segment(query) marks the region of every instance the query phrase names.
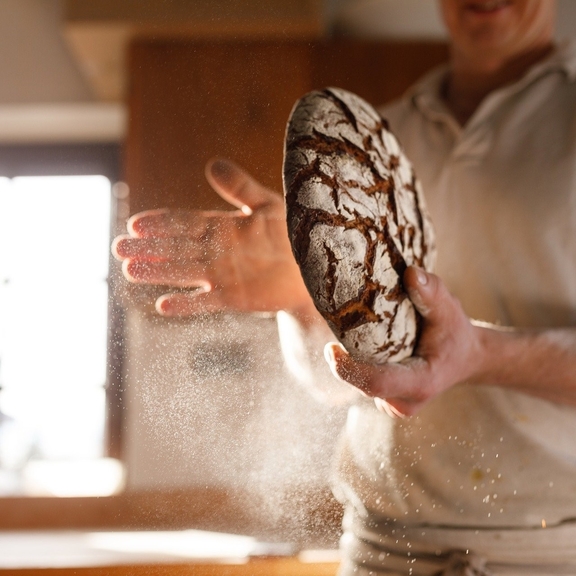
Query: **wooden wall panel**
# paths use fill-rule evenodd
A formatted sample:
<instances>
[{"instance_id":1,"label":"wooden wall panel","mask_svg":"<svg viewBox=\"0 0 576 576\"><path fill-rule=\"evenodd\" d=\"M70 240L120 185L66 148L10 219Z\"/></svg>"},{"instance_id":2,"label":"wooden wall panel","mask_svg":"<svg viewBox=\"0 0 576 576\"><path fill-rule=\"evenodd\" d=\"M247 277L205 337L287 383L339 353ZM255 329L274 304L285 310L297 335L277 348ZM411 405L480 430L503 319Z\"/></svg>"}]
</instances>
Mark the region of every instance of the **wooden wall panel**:
<instances>
[{"instance_id":1,"label":"wooden wall panel","mask_svg":"<svg viewBox=\"0 0 576 576\"><path fill-rule=\"evenodd\" d=\"M397 97L423 72L446 58L446 46L435 43L401 43L270 41L168 42L137 41L132 45L130 55L130 119L126 158L126 177L131 189L131 212L163 206L197 208L227 207L225 203L217 199L203 179L204 164L212 156L226 156L243 165L265 184L280 191L283 138L286 121L293 103L308 90L335 85L355 91L376 105Z\"/></svg>"},{"instance_id":2,"label":"wooden wall panel","mask_svg":"<svg viewBox=\"0 0 576 576\"><path fill-rule=\"evenodd\" d=\"M177 43L155 44L137 43L132 50L132 64L129 135L127 153L127 179L131 189L131 211L163 206L180 206L203 208L229 205L215 201L215 195L204 181L203 172L206 161L212 156L225 156L233 159L253 172L267 185L279 187L278 174L282 159L282 141L285 121L293 103L308 87L308 52L305 44L296 43L284 45L266 42L222 43Z\"/></svg>"},{"instance_id":3,"label":"wooden wall panel","mask_svg":"<svg viewBox=\"0 0 576 576\"><path fill-rule=\"evenodd\" d=\"M311 64L312 87L317 88L333 85L354 91L376 107L399 97L417 80L427 71L433 67L447 60L448 54L447 45L437 42L377 42L355 41L336 41L319 43L311 46Z\"/></svg>"}]
</instances>

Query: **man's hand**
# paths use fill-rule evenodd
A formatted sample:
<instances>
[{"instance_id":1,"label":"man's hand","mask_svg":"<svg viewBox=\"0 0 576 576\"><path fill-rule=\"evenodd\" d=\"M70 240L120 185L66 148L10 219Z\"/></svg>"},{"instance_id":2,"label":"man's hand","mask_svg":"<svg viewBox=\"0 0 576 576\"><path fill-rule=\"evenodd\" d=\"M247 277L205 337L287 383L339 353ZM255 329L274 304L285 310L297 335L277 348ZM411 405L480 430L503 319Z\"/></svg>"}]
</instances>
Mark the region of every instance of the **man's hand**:
<instances>
[{"instance_id":1,"label":"man's hand","mask_svg":"<svg viewBox=\"0 0 576 576\"><path fill-rule=\"evenodd\" d=\"M218 158L206 166L206 177L215 191L238 209L229 211L183 211L153 210L137 214L128 221L128 234L116 238L112 250L118 259L123 260L123 273L129 281L137 283L168 285L178 288L197 288L193 293L177 292L164 295L156 302L157 311L166 316L186 316L198 313L223 310L246 311L272 311L285 310L295 313L310 309L311 302L292 254L287 234L283 200L279 195L264 187L233 163Z\"/></svg>"},{"instance_id":2,"label":"man's hand","mask_svg":"<svg viewBox=\"0 0 576 576\"><path fill-rule=\"evenodd\" d=\"M414 414L428 401L451 386L468 380L480 371L481 346L480 329L473 325L462 309L458 300L451 295L439 278L414 267L409 267L404 276L404 285L412 301L424 320L423 328L415 354L402 362L379 365L362 364L353 360L339 344L333 343L327 344L325 352L331 368L335 376L355 386L366 395L374 398L377 406L395 416L405 416Z\"/></svg>"}]
</instances>

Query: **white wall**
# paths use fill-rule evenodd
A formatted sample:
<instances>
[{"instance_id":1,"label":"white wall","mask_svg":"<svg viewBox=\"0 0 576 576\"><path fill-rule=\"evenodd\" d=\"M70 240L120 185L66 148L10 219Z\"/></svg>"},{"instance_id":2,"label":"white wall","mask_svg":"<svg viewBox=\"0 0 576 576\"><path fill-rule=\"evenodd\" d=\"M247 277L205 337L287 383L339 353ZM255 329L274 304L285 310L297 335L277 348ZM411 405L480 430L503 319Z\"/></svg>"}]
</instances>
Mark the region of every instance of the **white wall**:
<instances>
[{"instance_id":1,"label":"white wall","mask_svg":"<svg viewBox=\"0 0 576 576\"><path fill-rule=\"evenodd\" d=\"M108 142L121 140L125 131L125 111L121 105L102 104L96 101L89 85L80 72L62 36L62 0L0 0L0 144L83 142Z\"/></svg>"},{"instance_id":2,"label":"white wall","mask_svg":"<svg viewBox=\"0 0 576 576\"><path fill-rule=\"evenodd\" d=\"M90 88L79 72L61 36L61 0L0 0L0 93L0 105L5 104L83 102L94 100Z\"/></svg>"}]
</instances>

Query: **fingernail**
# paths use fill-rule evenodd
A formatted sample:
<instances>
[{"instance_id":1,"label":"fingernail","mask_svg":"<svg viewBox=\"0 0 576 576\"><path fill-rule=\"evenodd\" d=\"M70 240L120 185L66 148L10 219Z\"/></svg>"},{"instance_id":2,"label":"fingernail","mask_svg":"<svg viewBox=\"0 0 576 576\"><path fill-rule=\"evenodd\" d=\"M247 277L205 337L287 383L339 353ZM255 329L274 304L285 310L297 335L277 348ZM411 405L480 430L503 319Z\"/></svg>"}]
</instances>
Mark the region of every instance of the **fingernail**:
<instances>
[{"instance_id":1,"label":"fingernail","mask_svg":"<svg viewBox=\"0 0 576 576\"><path fill-rule=\"evenodd\" d=\"M135 279L134 275L133 274L133 266L132 261L128 259L124 259L122 262L122 271L124 275L128 280Z\"/></svg>"},{"instance_id":2,"label":"fingernail","mask_svg":"<svg viewBox=\"0 0 576 576\"><path fill-rule=\"evenodd\" d=\"M127 225L127 229L129 234L134 237L142 237L146 235L150 227L147 218L143 218L139 215L135 215L129 219Z\"/></svg>"},{"instance_id":3,"label":"fingernail","mask_svg":"<svg viewBox=\"0 0 576 576\"><path fill-rule=\"evenodd\" d=\"M133 235L137 235L141 230L142 225L140 221L139 220L139 216L137 215L133 215L128 219L127 224L127 229L129 233Z\"/></svg>"},{"instance_id":4,"label":"fingernail","mask_svg":"<svg viewBox=\"0 0 576 576\"><path fill-rule=\"evenodd\" d=\"M325 345L324 350L325 357L327 361L335 363L338 357L342 355L342 353L347 354L345 347L339 342L330 342Z\"/></svg>"},{"instance_id":5,"label":"fingernail","mask_svg":"<svg viewBox=\"0 0 576 576\"><path fill-rule=\"evenodd\" d=\"M335 358L332 343L327 343L324 348L324 352L325 360L330 364L336 363L335 362Z\"/></svg>"},{"instance_id":6,"label":"fingernail","mask_svg":"<svg viewBox=\"0 0 576 576\"><path fill-rule=\"evenodd\" d=\"M216 159L212 164L210 168L211 174L218 180L224 184L230 184L233 178L233 174L234 168L231 162L223 159Z\"/></svg>"},{"instance_id":7,"label":"fingernail","mask_svg":"<svg viewBox=\"0 0 576 576\"><path fill-rule=\"evenodd\" d=\"M124 243L124 239L118 237L113 240L111 247L111 252L116 259L122 260L124 257L122 253L122 244Z\"/></svg>"},{"instance_id":8,"label":"fingernail","mask_svg":"<svg viewBox=\"0 0 576 576\"><path fill-rule=\"evenodd\" d=\"M404 419L407 417L400 412L386 400L381 398L375 397L374 402L377 408L381 411L385 413L390 417L396 419Z\"/></svg>"},{"instance_id":9,"label":"fingernail","mask_svg":"<svg viewBox=\"0 0 576 576\"><path fill-rule=\"evenodd\" d=\"M427 284L428 283L428 279L427 275L422 269L418 268L416 270L416 277L419 284L423 286Z\"/></svg>"},{"instance_id":10,"label":"fingernail","mask_svg":"<svg viewBox=\"0 0 576 576\"><path fill-rule=\"evenodd\" d=\"M391 407L385 399L382 399L378 397L374 397L374 402L377 409L391 417L395 417L395 414L392 412Z\"/></svg>"},{"instance_id":11,"label":"fingernail","mask_svg":"<svg viewBox=\"0 0 576 576\"><path fill-rule=\"evenodd\" d=\"M156 310L160 315L164 315L169 316L173 309L169 299L165 296L160 296L156 301L155 306Z\"/></svg>"},{"instance_id":12,"label":"fingernail","mask_svg":"<svg viewBox=\"0 0 576 576\"><path fill-rule=\"evenodd\" d=\"M327 343L324 348L324 352L325 358L331 371L333 376L338 380L342 382L346 382L339 373L338 371L336 355L335 352L337 351L338 343Z\"/></svg>"},{"instance_id":13,"label":"fingernail","mask_svg":"<svg viewBox=\"0 0 576 576\"><path fill-rule=\"evenodd\" d=\"M146 280L150 271L150 267L145 263L141 261L129 259L127 259L122 262L122 267L124 275L137 281L141 281Z\"/></svg>"}]
</instances>

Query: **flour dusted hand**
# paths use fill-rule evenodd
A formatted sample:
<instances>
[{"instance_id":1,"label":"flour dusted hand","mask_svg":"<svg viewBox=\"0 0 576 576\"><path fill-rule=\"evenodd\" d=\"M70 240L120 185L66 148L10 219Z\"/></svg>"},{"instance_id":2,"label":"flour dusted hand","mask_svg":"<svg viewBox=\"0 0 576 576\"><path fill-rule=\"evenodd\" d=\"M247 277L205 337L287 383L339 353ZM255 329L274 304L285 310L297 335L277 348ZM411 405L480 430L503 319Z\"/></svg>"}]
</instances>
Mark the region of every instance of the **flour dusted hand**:
<instances>
[{"instance_id":1,"label":"flour dusted hand","mask_svg":"<svg viewBox=\"0 0 576 576\"><path fill-rule=\"evenodd\" d=\"M248 312L273 312L285 310L295 313L303 309L313 308L291 253L285 227L284 205L281 196L264 187L237 165L224 159L215 159L206 166L206 177L216 192L237 209L200 211L149 210L132 216L128 223L128 233L115 238L113 249L115 256L123 262L123 273L130 282L144 284L157 284L181 289L196 288L194 292L173 292L160 297L156 303L157 311L166 316L184 316L221 311Z\"/></svg>"},{"instance_id":2,"label":"flour dusted hand","mask_svg":"<svg viewBox=\"0 0 576 576\"><path fill-rule=\"evenodd\" d=\"M414 265L431 271L435 257L434 234L421 189L411 165L385 122L370 105L354 94L334 88L308 93L294 107L287 128L284 168L284 184L289 235L293 251L307 288L318 310L326 320L336 336L356 359L371 363L397 362L412 355L417 341L420 319L401 282L406 267Z\"/></svg>"}]
</instances>

